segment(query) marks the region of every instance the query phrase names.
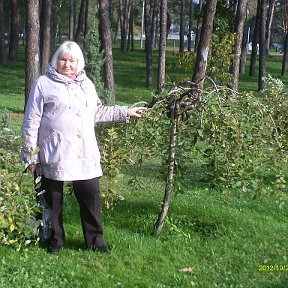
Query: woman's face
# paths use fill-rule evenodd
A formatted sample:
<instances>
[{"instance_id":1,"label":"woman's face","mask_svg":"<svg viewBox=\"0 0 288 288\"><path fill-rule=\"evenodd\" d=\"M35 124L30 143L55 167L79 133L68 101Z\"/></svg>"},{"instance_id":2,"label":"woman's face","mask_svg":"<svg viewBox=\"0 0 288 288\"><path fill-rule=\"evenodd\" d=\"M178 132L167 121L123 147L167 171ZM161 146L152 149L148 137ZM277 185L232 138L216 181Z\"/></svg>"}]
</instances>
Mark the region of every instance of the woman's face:
<instances>
[{"instance_id":1,"label":"woman's face","mask_svg":"<svg viewBox=\"0 0 288 288\"><path fill-rule=\"evenodd\" d=\"M78 62L78 60L68 55L64 55L64 56L59 57L57 64L57 72L68 77L70 77L76 74Z\"/></svg>"}]
</instances>

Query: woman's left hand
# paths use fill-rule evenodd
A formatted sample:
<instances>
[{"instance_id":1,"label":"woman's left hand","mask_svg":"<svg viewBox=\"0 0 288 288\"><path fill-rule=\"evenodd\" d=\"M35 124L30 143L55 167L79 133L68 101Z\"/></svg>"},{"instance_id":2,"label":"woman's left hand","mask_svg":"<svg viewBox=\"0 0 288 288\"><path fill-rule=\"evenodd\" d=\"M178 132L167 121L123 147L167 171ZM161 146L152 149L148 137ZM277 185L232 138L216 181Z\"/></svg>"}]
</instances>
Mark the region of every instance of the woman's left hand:
<instances>
[{"instance_id":1,"label":"woman's left hand","mask_svg":"<svg viewBox=\"0 0 288 288\"><path fill-rule=\"evenodd\" d=\"M128 116L141 117L142 115L147 109L146 107L129 107L127 111Z\"/></svg>"}]
</instances>

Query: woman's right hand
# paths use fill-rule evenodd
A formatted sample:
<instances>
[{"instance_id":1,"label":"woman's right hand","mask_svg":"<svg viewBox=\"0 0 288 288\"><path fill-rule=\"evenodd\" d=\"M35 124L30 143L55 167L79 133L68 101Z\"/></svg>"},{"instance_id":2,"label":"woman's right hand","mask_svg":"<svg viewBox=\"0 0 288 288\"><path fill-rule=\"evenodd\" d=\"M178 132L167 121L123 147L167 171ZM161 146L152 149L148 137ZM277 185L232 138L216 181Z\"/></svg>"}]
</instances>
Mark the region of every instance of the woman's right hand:
<instances>
[{"instance_id":1,"label":"woman's right hand","mask_svg":"<svg viewBox=\"0 0 288 288\"><path fill-rule=\"evenodd\" d=\"M27 169L32 173L34 173L36 169L36 164L34 163L32 163L28 165Z\"/></svg>"},{"instance_id":2,"label":"woman's right hand","mask_svg":"<svg viewBox=\"0 0 288 288\"><path fill-rule=\"evenodd\" d=\"M145 111L147 110L147 107L129 107L127 111L127 115L130 116L132 116L140 118Z\"/></svg>"}]
</instances>

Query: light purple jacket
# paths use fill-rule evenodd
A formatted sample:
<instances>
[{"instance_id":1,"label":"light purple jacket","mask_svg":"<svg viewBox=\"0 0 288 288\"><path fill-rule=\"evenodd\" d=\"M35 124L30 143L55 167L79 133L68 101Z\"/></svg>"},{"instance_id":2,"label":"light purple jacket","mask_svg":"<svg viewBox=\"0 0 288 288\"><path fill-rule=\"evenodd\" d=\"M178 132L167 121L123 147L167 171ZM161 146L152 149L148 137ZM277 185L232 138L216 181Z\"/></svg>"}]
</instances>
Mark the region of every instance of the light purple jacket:
<instances>
[{"instance_id":1,"label":"light purple jacket","mask_svg":"<svg viewBox=\"0 0 288 288\"><path fill-rule=\"evenodd\" d=\"M102 176L102 172L100 164L100 155L98 146L95 135L95 123L100 122L123 121L127 121L127 106L103 106L98 96L93 83L86 75L84 71L74 80L58 73L49 65L44 76L40 76L35 82L31 90L26 107L22 130L22 160L27 164L34 162L39 163L37 172L51 179L64 181L83 180ZM37 147L40 147L40 152L31 157L31 151Z\"/></svg>"}]
</instances>

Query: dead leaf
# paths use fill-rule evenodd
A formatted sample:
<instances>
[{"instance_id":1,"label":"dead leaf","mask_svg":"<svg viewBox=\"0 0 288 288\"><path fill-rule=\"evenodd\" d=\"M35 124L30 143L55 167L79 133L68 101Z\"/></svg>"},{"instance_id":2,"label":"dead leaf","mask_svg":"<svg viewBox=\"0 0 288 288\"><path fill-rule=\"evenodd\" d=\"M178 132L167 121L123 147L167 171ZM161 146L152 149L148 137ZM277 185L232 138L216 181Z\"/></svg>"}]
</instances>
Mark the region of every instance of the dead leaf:
<instances>
[{"instance_id":1,"label":"dead leaf","mask_svg":"<svg viewBox=\"0 0 288 288\"><path fill-rule=\"evenodd\" d=\"M179 270L179 272L190 273L194 270L190 267L186 267L188 268L183 268Z\"/></svg>"}]
</instances>

